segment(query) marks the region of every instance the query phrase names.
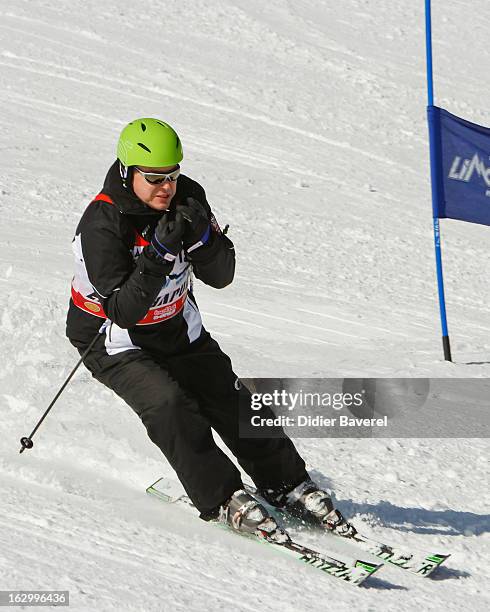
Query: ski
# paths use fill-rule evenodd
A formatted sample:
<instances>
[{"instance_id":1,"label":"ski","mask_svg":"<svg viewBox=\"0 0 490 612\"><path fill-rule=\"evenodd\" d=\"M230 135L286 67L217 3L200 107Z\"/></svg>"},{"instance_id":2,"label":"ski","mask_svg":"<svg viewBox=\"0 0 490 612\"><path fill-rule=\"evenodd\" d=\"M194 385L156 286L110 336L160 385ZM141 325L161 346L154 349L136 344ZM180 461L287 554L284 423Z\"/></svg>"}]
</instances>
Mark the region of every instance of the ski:
<instances>
[{"instance_id":1,"label":"ski","mask_svg":"<svg viewBox=\"0 0 490 612\"><path fill-rule=\"evenodd\" d=\"M360 546L363 550L392 565L400 568L420 577L427 577L435 570L450 556L449 554L429 553L420 553L412 551L405 547L392 546L377 541L358 532L353 536L344 538ZM342 536L334 533L334 535Z\"/></svg>"},{"instance_id":2,"label":"ski","mask_svg":"<svg viewBox=\"0 0 490 612\"><path fill-rule=\"evenodd\" d=\"M381 567L383 563L366 562L359 559L349 560L343 560L327 554L320 553L291 540L284 542L277 542L271 539L235 532L243 537L250 537L269 546L310 566L318 569L329 575L357 586L361 584ZM168 483L161 478L147 488L146 493L168 503L182 503L194 507L188 496L182 493L172 494L168 487ZM221 522L216 524L225 526Z\"/></svg>"},{"instance_id":3,"label":"ski","mask_svg":"<svg viewBox=\"0 0 490 612\"><path fill-rule=\"evenodd\" d=\"M315 523L311 524L316 527L327 535L331 535L340 537L359 546L362 550L375 556L381 560L415 575L422 577L427 577L443 563L451 554L427 553L416 552L404 547L394 546L383 543L358 532L350 536L344 536L334 531L330 531L323 528ZM280 511L267 503L253 486L249 485L244 485L247 491L258 498L267 508L272 514L280 512L284 519L287 513Z\"/></svg>"}]
</instances>

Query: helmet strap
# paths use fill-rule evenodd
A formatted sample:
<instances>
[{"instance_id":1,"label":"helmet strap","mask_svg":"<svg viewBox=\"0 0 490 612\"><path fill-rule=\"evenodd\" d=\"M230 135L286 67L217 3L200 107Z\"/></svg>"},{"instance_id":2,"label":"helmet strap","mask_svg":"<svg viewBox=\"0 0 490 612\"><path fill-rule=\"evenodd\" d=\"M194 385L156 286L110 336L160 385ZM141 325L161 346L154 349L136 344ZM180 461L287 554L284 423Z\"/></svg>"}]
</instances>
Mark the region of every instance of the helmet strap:
<instances>
[{"instance_id":1,"label":"helmet strap","mask_svg":"<svg viewBox=\"0 0 490 612\"><path fill-rule=\"evenodd\" d=\"M129 167L124 165L120 160L119 165L120 171L120 175L122 180L122 184L125 189L128 189L128 179L130 179L130 176Z\"/></svg>"}]
</instances>

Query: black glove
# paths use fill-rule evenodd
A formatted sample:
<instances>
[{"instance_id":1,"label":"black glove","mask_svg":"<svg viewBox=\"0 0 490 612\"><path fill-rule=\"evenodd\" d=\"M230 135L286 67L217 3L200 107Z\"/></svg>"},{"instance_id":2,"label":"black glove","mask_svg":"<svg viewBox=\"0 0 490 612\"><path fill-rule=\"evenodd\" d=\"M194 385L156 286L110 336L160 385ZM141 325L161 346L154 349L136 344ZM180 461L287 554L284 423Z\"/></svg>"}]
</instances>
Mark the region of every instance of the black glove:
<instances>
[{"instance_id":1,"label":"black glove","mask_svg":"<svg viewBox=\"0 0 490 612\"><path fill-rule=\"evenodd\" d=\"M184 216L178 211L173 214L166 211L157 225L153 236L151 240L151 246L154 252L160 257L169 262L173 262L182 248L182 239L184 232Z\"/></svg>"},{"instance_id":2,"label":"black glove","mask_svg":"<svg viewBox=\"0 0 490 612\"><path fill-rule=\"evenodd\" d=\"M210 237L210 223L205 209L199 201L191 197L188 197L185 204L180 204L176 207L177 213L181 213L185 221L185 228L182 240L184 248L188 253L202 246L208 242Z\"/></svg>"}]
</instances>

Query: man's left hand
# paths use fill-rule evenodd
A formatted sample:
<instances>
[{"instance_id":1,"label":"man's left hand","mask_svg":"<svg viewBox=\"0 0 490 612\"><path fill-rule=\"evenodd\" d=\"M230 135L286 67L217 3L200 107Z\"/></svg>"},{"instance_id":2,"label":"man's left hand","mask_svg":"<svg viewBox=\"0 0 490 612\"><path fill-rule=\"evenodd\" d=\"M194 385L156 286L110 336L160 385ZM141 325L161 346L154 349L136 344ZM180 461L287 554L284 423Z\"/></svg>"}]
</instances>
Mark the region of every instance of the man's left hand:
<instances>
[{"instance_id":1,"label":"man's left hand","mask_svg":"<svg viewBox=\"0 0 490 612\"><path fill-rule=\"evenodd\" d=\"M181 213L185 221L185 225L184 234L182 240L184 248L187 252L191 252L196 249L204 245L209 241L210 233L210 223L206 211L201 203L192 197L187 197L185 204L179 204L175 209Z\"/></svg>"}]
</instances>

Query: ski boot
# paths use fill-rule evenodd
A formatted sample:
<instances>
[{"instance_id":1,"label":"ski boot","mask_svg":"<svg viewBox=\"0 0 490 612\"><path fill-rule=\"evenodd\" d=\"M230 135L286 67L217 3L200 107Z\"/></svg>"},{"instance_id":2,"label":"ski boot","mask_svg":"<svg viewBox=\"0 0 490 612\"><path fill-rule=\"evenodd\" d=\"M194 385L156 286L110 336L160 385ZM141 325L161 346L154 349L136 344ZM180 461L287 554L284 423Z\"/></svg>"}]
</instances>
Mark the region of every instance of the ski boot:
<instances>
[{"instance_id":1,"label":"ski boot","mask_svg":"<svg viewBox=\"0 0 490 612\"><path fill-rule=\"evenodd\" d=\"M249 533L261 538L279 543L284 543L290 540L289 536L284 530L280 528L275 520L257 500L245 490L237 490L227 502L220 507L218 520L229 525L236 530L245 533Z\"/></svg>"},{"instance_id":2,"label":"ski boot","mask_svg":"<svg viewBox=\"0 0 490 612\"><path fill-rule=\"evenodd\" d=\"M264 496L266 500L280 507L287 512L298 518L318 524L323 528L336 534L343 537L353 537L357 532L355 528L343 517L339 510L335 509L329 495L318 487L312 480L309 479L304 481L290 491L282 494L273 499L268 491L268 495Z\"/></svg>"}]
</instances>

